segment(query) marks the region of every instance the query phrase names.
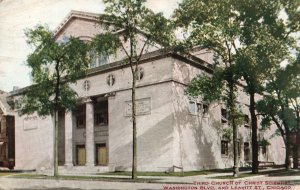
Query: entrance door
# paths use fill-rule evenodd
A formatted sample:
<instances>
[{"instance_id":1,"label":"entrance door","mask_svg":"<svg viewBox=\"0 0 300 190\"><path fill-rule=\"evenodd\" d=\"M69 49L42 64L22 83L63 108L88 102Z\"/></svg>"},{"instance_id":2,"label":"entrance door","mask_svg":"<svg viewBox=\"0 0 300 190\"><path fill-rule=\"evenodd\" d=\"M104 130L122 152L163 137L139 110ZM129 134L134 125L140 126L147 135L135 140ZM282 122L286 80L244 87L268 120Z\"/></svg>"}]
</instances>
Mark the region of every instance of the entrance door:
<instances>
[{"instance_id":1,"label":"entrance door","mask_svg":"<svg viewBox=\"0 0 300 190\"><path fill-rule=\"evenodd\" d=\"M77 165L82 166L86 164L86 154L85 145L77 145L76 148Z\"/></svg>"},{"instance_id":2,"label":"entrance door","mask_svg":"<svg viewBox=\"0 0 300 190\"><path fill-rule=\"evenodd\" d=\"M96 147L96 153L97 159L96 157L97 165L107 165L107 153L106 144L97 144Z\"/></svg>"}]
</instances>

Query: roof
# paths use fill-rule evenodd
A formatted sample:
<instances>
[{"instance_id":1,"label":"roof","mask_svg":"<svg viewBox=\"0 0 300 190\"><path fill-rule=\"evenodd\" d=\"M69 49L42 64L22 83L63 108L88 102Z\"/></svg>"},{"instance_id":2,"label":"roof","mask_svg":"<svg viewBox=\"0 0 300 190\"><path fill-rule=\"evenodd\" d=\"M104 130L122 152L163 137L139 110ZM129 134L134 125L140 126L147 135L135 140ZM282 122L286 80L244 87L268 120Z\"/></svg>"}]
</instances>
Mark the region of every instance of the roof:
<instances>
[{"instance_id":1,"label":"roof","mask_svg":"<svg viewBox=\"0 0 300 190\"><path fill-rule=\"evenodd\" d=\"M6 92L0 90L0 108L4 115L14 115L12 110L8 103L7 98L10 94Z\"/></svg>"},{"instance_id":2,"label":"roof","mask_svg":"<svg viewBox=\"0 0 300 190\"><path fill-rule=\"evenodd\" d=\"M78 18L80 19L91 20L89 21L99 22L100 20L101 14L91 13L90 12L76 11L72 10L59 25L54 31L54 34L55 38L58 37L58 36L68 24L68 23L74 19ZM103 21L101 22L105 23L107 22Z\"/></svg>"},{"instance_id":3,"label":"roof","mask_svg":"<svg viewBox=\"0 0 300 190\"><path fill-rule=\"evenodd\" d=\"M141 62L144 62L155 59L161 59L159 58L170 56L183 61L194 66L206 71L206 72L211 73L213 72L210 64L196 57L191 54L186 54L176 53L171 50L162 48L153 52L150 52L142 55L141 60ZM60 34L68 25L72 20L77 18L84 19L96 22L99 22L101 15L101 14L92 13L72 10L59 26L54 30L54 34L56 38L60 35ZM90 76L93 75L98 74L112 70L118 69L129 66L130 65L124 65L123 61L121 60L122 61L118 61L111 63L95 68L90 69L86 72L86 76ZM31 86L28 86L11 92L10 96L12 97L26 92ZM122 33L124 31L122 30L119 30L114 32L118 33ZM137 30L143 35L145 34L141 31ZM109 23L107 22L102 20L103 23Z\"/></svg>"}]
</instances>

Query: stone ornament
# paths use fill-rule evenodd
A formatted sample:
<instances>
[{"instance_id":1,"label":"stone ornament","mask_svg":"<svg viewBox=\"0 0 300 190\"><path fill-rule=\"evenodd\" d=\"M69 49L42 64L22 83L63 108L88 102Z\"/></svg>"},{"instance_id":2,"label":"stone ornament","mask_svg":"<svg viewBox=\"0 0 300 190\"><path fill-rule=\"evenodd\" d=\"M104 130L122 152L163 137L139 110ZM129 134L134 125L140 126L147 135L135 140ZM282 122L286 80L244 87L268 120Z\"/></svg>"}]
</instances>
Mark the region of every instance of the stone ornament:
<instances>
[{"instance_id":1,"label":"stone ornament","mask_svg":"<svg viewBox=\"0 0 300 190\"><path fill-rule=\"evenodd\" d=\"M141 67L139 67L137 71L136 78L136 80L142 80L144 76L144 69Z\"/></svg>"},{"instance_id":2,"label":"stone ornament","mask_svg":"<svg viewBox=\"0 0 300 190\"><path fill-rule=\"evenodd\" d=\"M85 80L83 83L83 87L84 91L89 91L89 90L91 86L90 81L89 80Z\"/></svg>"},{"instance_id":3,"label":"stone ornament","mask_svg":"<svg viewBox=\"0 0 300 190\"><path fill-rule=\"evenodd\" d=\"M109 87L110 85L110 87L114 85L115 83L115 76L113 74L109 74L107 78L107 83Z\"/></svg>"}]
</instances>

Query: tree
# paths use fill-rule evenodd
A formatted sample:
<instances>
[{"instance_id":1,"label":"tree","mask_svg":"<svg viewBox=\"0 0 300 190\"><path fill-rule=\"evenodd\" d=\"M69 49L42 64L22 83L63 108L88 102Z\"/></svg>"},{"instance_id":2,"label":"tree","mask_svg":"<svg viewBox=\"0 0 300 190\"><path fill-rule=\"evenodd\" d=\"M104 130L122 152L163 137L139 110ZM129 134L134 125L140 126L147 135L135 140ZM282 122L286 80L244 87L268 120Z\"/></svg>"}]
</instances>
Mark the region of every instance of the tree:
<instances>
[{"instance_id":1,"label":"tree","mask_svg":"<svg viewBox=\"0 0 300 190\"><path fill-rule=\"evenodd\" d=\"M229 0L220 1L218 0L203 1L195 0L184 0L175 12L176 21L178 25L186 28L189 35L188 39L186 39L187 47L199 46L214 51L215 61L214 73L212 78L199 76L199 77L193 80L187 92L194 95L198 94L202 95L204 99L211 100L215 100L221 97L214 93L219 91L219 94L226 103L229 112L230 124L233 128L234 156L234 177L238 176L239 169L238 152L238 141L237 137L238 129L238 120L241 118L236 106L236 92L239 78L240 78L235 62L236 62L236 54L235 49L237 41L239 37L239 28L241 23L237 21L238 14L234 10L232 5L233 1ZM210 91L206 89L210 87Z\"/></svg>"},{"instance_id":2,"label":"tree","mask_svg":"<svg viewBox=\"0 0 300 190\"><path fill-rule=\"evenodd\" d=\"M62 109L69 111L74 110L76 101L76 94L69 86L69 84L74 82L80 77L84 75L89 63L88 52L88 45L77 38L72 37L63 39L62 41L58 42L56 40L53 33L46 27L42 26L37 26L36 28L27 30L26 32L27 42L29 45L33 46L34 50L27 58L27 66L31 68L31 76L34 84L26 92L20 101L20 114L32 114L36 112L41 116L52 115L54 123L54 137L53 156L54 176L58 177L58 111Z\"/></svg>"},{"instance_id":3,"label":"tree","mask_svg":"<svg viewBox=\"0 0 300 190\"><path fill-rule=\"evenodd\" d=\"M298 4L296 0L270 2L266 0L251 2L244 0L245 1L240 1L236 4L239 12L239 20L243 21L240 29L241 35L239 40L240 46L245 47L246 48L238 48L237 53L237 63L239 66L241 75L246 84L244 88L250 97L249 108L251 118L252 138L252 156L253 160L252 173L258 173L258 144L257 137L258 123L256 113L256 103L255 96L262 93L264 89L263 85L269 77L273 75L273 71L279 67L281 62L289 57L290 53L289 51L295 42L291 35L300 28L296 26L299 24L297 10ZM281 14L287 14L287 18L282 18Z\"/></svg>"},{"instance_id":4,"label":"tree","mask_svg":"<svg viewBox=\"0 0 300 190\"><path fill-rule=\"evenodd\" d=\"M173 37L171 34L172 26L163 16L161 12L156 14L145 6L146 0L102 0L106 4L105 15L102 15L100 19L106 21L106 24L112 27L107 27L107 32L98 35L93 39L93 43L94 50L100 54L108 55L113 53L120 49L125 52L125 56L124 63L130 67L132 76L132 86L131 90L132 110L133 143L132 150L133 151L132 158L132 179L137 179L137 132L136 109L136 81L140 74L139 65L141 63L142 55L146 53L150 47L158 42L161 47L165 47L168 46ZM140 37L144 38L143 40L139 39Z\"/></svg>"},{"instance_id":5,"label":"tree","mask_svg":"<svg viewBox=\"0 0 300 190\"><path fill-rule=\"evenodd\" d=\"M271 121L275 123L284 141L286 147L285 164L286 169L289 169L291 164L289 159L291 143L291 131L296 131L297 132L296 143L297 145L294 148L294 167L298 168L298 153L299 145L297 142L299 142L299 113L300 109L299 104L300 91L299 90L300 78L299 60L297 60L292 63L286 66L286 68L279 68L273 76L266 85L265 93L264 98L257 103L257 108L258 112L264 116L263 122L264 126L269 126Z\"/></svg>"},{"instance_id":6,"label":"tree","mask_svg":"<svg viewBox=\"0 0 300 190\"><path fill-rule=\"evenodd\" d=\"M176 14L181 15L180 20L182 25L188 26L189 41L193 44L199 45L214 51L221 59L225 63L231 60L235 65L235 69L236 75L240 77L240 81L245 87L245 91L250 95L250 105L249 109L251 117L252 139L252 173L258 173L258 150L257 131L258 127L255 108L256 104L255 96L263 91L262 86L271 74L274 67L278 67L280 62L290 55L289 51L295 41L290 36L299 29L299 21L298 4L296 0L278 1L271 3L266 0L259 1L239 0L205 1L184 0ZM286 13L287 19L280 18L282 13ZM227 51L229 56L221 56Z\"/></svg>"},{"instance_id":7,"label":"tree","mask_svg":"<svg viewBox=\"0 0 300 190\"><path fill-rule=\"evenodd\" d=\"M291 107L295 115L296 119L296 131L295 129L296 135L296 145L294 145L293 152L293 167L294 169L298 169L299 165L299 161L300 143L300 56L298 51L298 57L297 59L292 66L290 66L289 74L291 74L291 80L289 86L288 84L288 89L287 93Z\"/></svg>"}]
</instances>

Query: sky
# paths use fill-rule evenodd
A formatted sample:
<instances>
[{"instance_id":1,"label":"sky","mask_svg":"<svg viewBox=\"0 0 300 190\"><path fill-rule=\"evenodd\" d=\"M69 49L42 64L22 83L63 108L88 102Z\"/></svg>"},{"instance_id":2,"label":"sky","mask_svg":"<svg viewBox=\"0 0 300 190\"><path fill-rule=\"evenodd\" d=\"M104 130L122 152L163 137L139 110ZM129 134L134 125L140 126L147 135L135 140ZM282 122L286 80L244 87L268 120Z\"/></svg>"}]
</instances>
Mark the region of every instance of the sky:
<instances>
[{"instance_id":1,"label":"sky","mask_svg":"<svg viewBox=\"0 0 300 190\"><path fill-rule=\"evenodd\" d=\"M54 30L64 19L70 12L72 10L83 11L95 13L103 13L104 7L102 0L0 0L0 89L8 92L13 90L13 86L20 87L24 87L30 85L29 68L25 65L27 56L32 51L31 47L26 44L26 39L24 34L25 28L32 28L38 24L47 24L51 30ZM156 12L162 11L167 18L168 18L181 0L148 0L147 6Z\"/></svg>"}]
</instances>

